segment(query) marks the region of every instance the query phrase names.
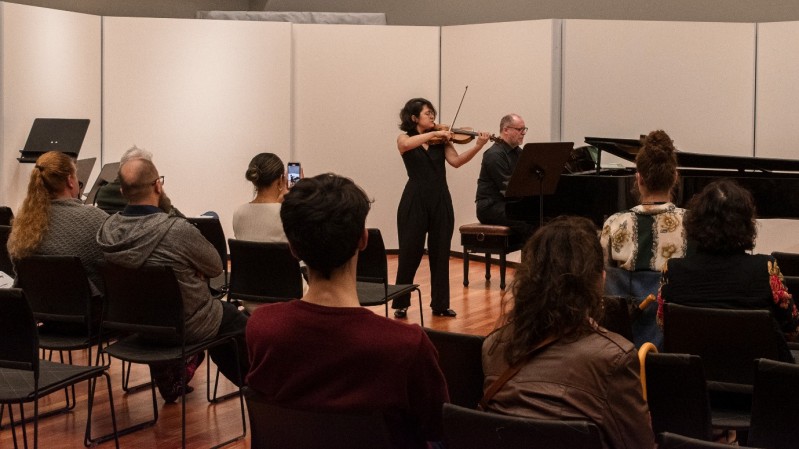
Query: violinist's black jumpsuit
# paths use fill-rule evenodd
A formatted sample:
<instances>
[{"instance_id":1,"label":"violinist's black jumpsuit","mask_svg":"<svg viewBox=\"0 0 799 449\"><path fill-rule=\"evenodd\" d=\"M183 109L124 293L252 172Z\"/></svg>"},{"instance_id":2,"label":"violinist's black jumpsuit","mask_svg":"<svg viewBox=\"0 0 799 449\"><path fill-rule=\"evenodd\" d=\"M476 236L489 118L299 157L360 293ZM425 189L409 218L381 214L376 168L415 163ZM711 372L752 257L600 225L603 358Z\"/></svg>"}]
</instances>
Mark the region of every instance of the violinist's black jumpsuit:
<instances>
[{"instance_id":1,"label":"violinist's black jumpsuit","mask_svg":"<svg viewBox=\"0 0 799 449\"><path fill-rule=\"evenodd\" d=\"M403 153L402 157L409 178L406 184L398 207L397 220L399 247L398 269L396 284L413 284L414 277L423 256L426 233L431 274L431 307L436 311L443 311L449 308L450 293L449 284L449 256L451 240L454 228L454 213L451 198L446 179L445 156L445 144L429 145L427 152L421 146ZM411 300L408 295L394 300L392 308L407 308Z\"/></svg>"}]
</instances>

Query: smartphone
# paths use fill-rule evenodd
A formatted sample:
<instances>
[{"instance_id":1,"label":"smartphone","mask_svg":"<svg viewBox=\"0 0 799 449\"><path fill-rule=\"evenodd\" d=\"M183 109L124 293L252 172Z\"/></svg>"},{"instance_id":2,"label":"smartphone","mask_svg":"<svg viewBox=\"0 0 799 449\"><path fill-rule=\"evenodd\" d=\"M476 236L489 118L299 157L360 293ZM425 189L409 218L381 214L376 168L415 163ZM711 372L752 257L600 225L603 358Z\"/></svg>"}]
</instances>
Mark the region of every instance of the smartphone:
<instances>
[{"instance_id":1,"label":"smartphone","mask_svg":"<svg viewBox=\"0 0 799 449\"><path fill-rule=\"evenodd\" d=\"M300 179L301 175L301 168L299 162L290 162L287 164L288 182L289 187L292 187Z\"/></svg>"}]
</instances>

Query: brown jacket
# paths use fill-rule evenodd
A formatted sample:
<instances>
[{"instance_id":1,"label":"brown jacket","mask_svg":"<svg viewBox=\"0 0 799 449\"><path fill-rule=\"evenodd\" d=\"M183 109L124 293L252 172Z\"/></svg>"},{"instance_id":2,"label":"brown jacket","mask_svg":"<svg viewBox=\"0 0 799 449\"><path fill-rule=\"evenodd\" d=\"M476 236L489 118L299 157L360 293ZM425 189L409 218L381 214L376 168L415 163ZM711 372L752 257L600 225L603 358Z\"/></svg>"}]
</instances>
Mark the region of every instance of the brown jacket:
<instances>
[{"instance_id":1,"label":"brown jacket","mask_svg":"<svg viewBox=\"0 0 799 449\"><path fill-rule=\"evenodd\" d=\"M600 428L604 447L608 449L646 449L654 447L654 438L647 406L643 399L639 375L639 362L633 344L622 337L603 328L596 328L595 331L576 340L560 339L531 358L521 370L502 387L488 403L488 411L502 414L542 419L573 420L587 420L594 423ZM486 377L484 389L488 388L508 367L504 357L505 344L501 339L502 329L487 336L483 346L483 366Z\"/></svg>"}]
</instances>

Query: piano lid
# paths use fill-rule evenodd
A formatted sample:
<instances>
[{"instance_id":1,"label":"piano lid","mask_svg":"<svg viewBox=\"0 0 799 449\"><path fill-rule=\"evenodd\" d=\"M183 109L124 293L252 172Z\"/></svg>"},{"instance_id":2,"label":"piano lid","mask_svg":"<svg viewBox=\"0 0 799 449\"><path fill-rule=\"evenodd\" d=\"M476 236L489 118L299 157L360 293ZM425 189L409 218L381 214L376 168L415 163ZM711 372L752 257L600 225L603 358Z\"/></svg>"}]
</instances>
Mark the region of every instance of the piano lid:
<instances>
[{"instance_id":1,"label":"piano lid","mask_svg":"<svg viewBox=\"0 0 799 449\"><path fill-rule=\"evenodd\" d=\"M678 167L685 168L726 169L743 171L748 170L764 172L778 171L783 172L799 172L799 160L716 155L692 153L677 150ZM585 137L585 143L596 147L601 151L605 151L629 162L634 162L641 145L640 141L635 139L606 138L596 137Z\"/></svg>"}]
</instances>

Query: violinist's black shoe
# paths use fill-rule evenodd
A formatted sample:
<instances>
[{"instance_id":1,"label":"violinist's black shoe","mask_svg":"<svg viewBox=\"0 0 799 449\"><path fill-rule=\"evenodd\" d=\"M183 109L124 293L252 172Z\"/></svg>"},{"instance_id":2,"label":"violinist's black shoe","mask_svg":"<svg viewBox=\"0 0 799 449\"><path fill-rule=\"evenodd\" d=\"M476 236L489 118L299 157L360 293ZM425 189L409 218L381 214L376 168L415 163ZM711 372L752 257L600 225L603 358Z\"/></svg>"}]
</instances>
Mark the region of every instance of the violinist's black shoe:
<instances>
[{"instance_id":1,"label":"violinist's black shoe","mask_svg":"<svg viewBox=\"0 0 799 449\"><path fill-rule=\"evenodd\" d=\"M451 317L456 317L457 315L455 311L451 309L439 310L435 310L434 308L433 313L434 316Z\"/></svg>"},{"instance_id":2,"label":"violinist's black shoe","mask_svg":"<svg viewBox=\"0 0 799 449\"><path fill-rule=\"evenodd\" d=\"M403 318L403 319L407 317L407 308L398 308L400 309L395 309L394 314L395 318Z\"/></svg>"}]
</instances>

